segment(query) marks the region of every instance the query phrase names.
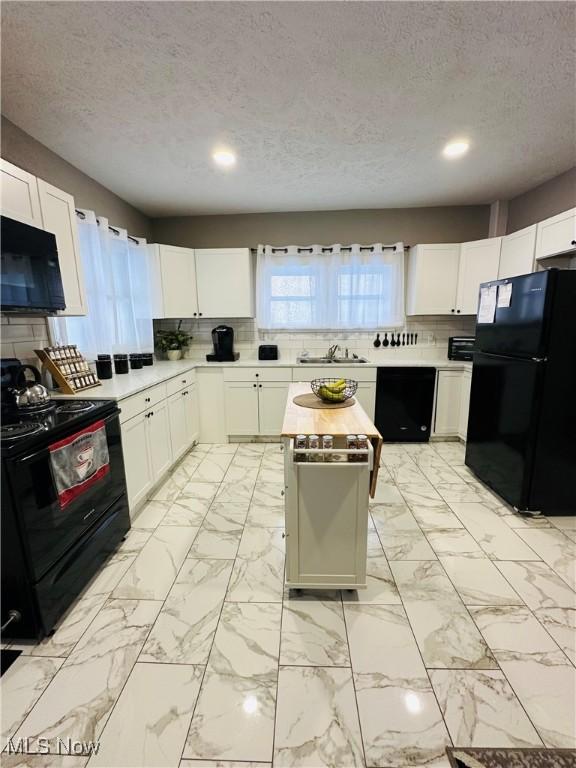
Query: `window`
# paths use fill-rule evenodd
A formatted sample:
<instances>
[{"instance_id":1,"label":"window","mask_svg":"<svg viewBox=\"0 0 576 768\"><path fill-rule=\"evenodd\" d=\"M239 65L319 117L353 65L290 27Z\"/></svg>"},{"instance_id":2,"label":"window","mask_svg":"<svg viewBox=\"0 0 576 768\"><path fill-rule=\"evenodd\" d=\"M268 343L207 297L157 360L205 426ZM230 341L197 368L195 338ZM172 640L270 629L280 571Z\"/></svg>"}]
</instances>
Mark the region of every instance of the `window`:
<instances>
[{"instance_id":1,"label":"window","mask_svg":"<svg viewBox=\"0 0 576 768\"><path fill-rule=\"evenodd\" d=\"M149 274L149 263L147 246L130 240L124 230L110 230L106 219L96 219L94 212L84 211L84 218L78 221L79 242L88 309L88 316L55 318L51 320L53 337L60 343L75 343L87 358L95 358L98 353L140 352L153 350L152 307Z\"/></svg>"},{"instance_id":2,"label":"window","mask_svg":"<svg viewBox=\"0 0 576 768\"><path fill-rule=\"evenodd\" d=\"M258 251L257 289L258 324L261 329L309 330L320 329L375 329L385 327L401 327L404 322L404 253L402 243L392 246L375 245L363 247L356 245L345 247L339 245L328 248L313 246L309 248L260 246Z\"/></svg>"}]
</instances>

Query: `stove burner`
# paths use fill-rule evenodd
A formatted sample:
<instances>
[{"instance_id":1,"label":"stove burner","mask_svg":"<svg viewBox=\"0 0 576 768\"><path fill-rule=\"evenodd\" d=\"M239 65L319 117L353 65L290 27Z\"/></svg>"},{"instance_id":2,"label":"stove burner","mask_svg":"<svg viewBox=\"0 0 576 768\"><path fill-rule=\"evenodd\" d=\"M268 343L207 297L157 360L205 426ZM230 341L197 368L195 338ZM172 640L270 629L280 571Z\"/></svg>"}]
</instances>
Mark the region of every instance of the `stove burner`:
<instances>
[{"instance_id":1,"label":"stove burner","mask_svg":"<svg viewBox=\"0 0 576 768\"><path fill-rule=\"evenodd\" d=\"M48 402L41 404L26 406L14 406L9 409L11 414L23 416L27 416L36 414L40 416L52 411L55 409L55 404L52 400Z\"/></svg>"},{"instance_id":2,"label":"stove burner","mask_svg":"<svg viewBox=\"0 0 576 768\"><path fill-rule=\"evenodd\" d=\"M57 413L79 413L87 411L92 409L96 407L96 403L89 401L74 401L70 402L57 406Z\"/></svg>"},{"instance_id":3,"label":"stove burner","mask_svg":"<svg viewBox=\"0 0 576 768\"><path fill-rule=\"evenodd\" d=\"M4 441L21 439L36 434L45 430L45 427L41 424L37 422L21 422L14 424L3 424L0 428L0 440Z\"/></svg>"}]
</instances>

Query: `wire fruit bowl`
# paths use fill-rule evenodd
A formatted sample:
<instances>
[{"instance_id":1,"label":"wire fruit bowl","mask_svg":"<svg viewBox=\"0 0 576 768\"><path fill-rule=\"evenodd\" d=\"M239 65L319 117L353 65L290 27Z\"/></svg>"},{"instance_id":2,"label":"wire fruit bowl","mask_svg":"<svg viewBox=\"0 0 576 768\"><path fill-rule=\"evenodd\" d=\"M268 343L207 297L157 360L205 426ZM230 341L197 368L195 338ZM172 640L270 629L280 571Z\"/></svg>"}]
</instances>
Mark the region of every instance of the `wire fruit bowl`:
<instances>
[{"instance_id":1,"label":"wire fruit bowl","mask_svg":"<svg viewBox=\"0 0 576 768\"><path fill-rule=\"evenodd\" d=\"M358 382L350 379L321 378L311 380L311 386L312 390L317 397L324 402L335 402L339 403L344 402L354 396L358 387Z\"/></svg>"}]
</instances>

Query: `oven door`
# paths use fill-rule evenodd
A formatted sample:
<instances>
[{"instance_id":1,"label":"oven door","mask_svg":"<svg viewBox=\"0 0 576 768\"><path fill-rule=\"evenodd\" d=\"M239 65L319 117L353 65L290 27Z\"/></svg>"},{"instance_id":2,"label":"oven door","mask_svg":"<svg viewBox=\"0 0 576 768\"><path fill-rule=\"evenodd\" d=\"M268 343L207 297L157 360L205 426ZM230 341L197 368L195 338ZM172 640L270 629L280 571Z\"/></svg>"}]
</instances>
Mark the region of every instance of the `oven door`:
<instances>
[{"instance_id":1,"label":"oven door","mask_svg":"<svg viewBox=\"0 0 576 768\"><path fill-rule=\"evenodd\" d=\"M81 538L84 534L125 491L125 480L119 421L117 412L103 419L109 459L109 469L63 507L56 484L51 456L48 445L31 454L7 460L9 475L16 507L15 514L21 529L23 543L35 581L41 578L58 559Z\"/></svg>"}]
</instances>

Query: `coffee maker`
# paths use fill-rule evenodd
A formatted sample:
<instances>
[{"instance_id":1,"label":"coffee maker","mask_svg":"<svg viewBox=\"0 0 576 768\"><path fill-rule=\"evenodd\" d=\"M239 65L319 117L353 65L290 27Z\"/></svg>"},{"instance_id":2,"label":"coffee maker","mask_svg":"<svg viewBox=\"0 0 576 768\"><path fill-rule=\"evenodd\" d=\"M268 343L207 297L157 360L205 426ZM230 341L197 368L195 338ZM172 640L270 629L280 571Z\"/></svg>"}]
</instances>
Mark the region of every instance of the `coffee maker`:
<instances>
[{"instance_id":1,"label":"coffee maker","mask_svg":"<svg viewBox=\"0 0 576 768\"><path fill-rule=\"evenodd\" d=\"M206 358L208 362L229 362L239 360L239 353L234 353L234 331L232 327L224 325L220 325L212 330L212 338L214 350L212 354L207 354Z\"/></svg>"}]
</instances>

